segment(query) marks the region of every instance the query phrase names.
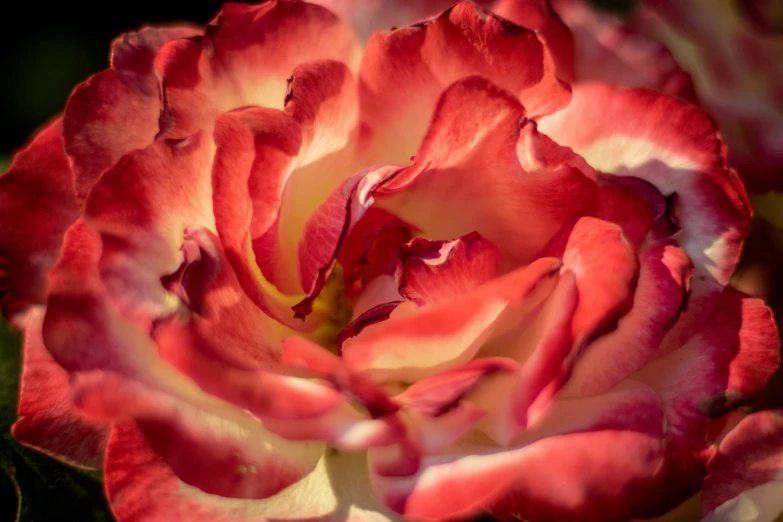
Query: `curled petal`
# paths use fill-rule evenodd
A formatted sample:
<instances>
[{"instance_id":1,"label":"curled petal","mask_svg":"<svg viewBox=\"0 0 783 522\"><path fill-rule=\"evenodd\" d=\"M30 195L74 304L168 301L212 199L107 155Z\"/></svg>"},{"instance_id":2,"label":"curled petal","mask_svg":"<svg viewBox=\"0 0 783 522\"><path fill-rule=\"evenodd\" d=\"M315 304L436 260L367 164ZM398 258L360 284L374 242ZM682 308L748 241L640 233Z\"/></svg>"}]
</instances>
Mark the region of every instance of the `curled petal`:
<instances>
[{"instance_id":1,"label":"curled petal","mask_svg":"<svg viewBox=\"0 0 783 522\"><path fill-rule=\"evenodd\" d=\"M399 172L375 193L376 204L421 230L423 237L437 239L459 237L475 231L498 248L503 259L520 264L530 262L556 232L576 218L595 211L596 191L595 174L581 158L565 147L561 147L537 131L535 122L524 119L524 109L511 95L479 77L470 77L454 83L442 94L432 123L413 164Z\"/></svg>"},{"instance_id":2,"label":"curled petal","mask_svg":"<svg viewBox=\"0 0 783 522\"><path fill-rule=\"evenodd\" d=\"M199 32L196 28L182 26L176 27L145 27L137 32L120 35L112 44L110 68L96 74L76 88L69 99L63 117L63 131L65 148L73 168L77 199L83 204L91 188L105 170L115 164L123 155L137 149L145 148L153 142L159 130L159 120L161 105L158 83L153 67L153 62L159 49L169 41L194 36Z\"/></svg>"},{"instance_id":3,"label":"curled petal","mask_svg":"<svg viewBox=\"0 0 783 522\"><path fill-rule=\"evenodd\" d=\"M75 200L71 170L63 149L62 131L62 120L58 119L48 125L21 151L15 155L8 171L0 175L0 208L4 209L0 215L0 289L2 313L9 318L24 311L28 305L45 303L48 284L45 276L57 259L65 231L78 218L78 207Z\"/></svg>"},{"instance_id":4,"label":"curled petal","mask_svg":"<svg viewBox=\"0 0 783 522\"><path fill-rule=\"evenodd\" d=\"M382 162L402 162L412 155L426 131L426 127L442 90L454 82L471 75L482 75L520 100L532 118L550 113L566 105L570 97L569 87L556 78L554 62L546 45L535 32L516 25L483 10L470 1L457 4L433 20L374 35L368 43L360 70L362 115L375 133L373 151ZM397 88L388 89L391 83Z\"/></svg>"},{"instance_id":5,"label":"curled petal","mask_svg":"<svg viewBox=\"0 0 783 522\"><path fill-rule=\"evenodd\" d=\"M164 46L154 61L163 92L163 110L160 120L160 134L170 138L186 137L201 129L211 130L217 114L244 106L258 106L282 109L285 102L287 79L297 65L314 60L327 59L353 61L356 44L350 29L333 14L322 7L302 2L277 0L256 5L227 4L207 27L203 36L173 41Z\"/></svg>"}]
</instances>

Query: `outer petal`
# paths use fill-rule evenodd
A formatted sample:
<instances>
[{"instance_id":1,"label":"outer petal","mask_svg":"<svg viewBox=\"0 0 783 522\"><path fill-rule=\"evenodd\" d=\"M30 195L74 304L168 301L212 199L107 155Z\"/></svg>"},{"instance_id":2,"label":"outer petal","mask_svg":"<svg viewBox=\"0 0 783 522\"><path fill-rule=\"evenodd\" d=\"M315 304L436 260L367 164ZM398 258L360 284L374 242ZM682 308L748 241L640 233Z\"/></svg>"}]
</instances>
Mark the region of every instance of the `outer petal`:
<instances>
[{"instance_id":1,"label":"outer petal","mask_svg":"<svg viewBox=\"0 0 783 522\"><path fill-rule=\"evenodd\" d=\"M457 80L473 75L482 75L519 98L531 117L551 113L567 104L570 96L568 87L557 79L553 60L546 46L533 31L515 25L482 10L471 2L461 2L433 20L384 33L377 33L368 43L360 71L362 115L375 133L372 154L372 162L403 162L414 153L424 133L442 90Z\"/></svg>"},{"instance_id":2,"label":"outer petal","mask_svg":"<svg viewBox=\"0 0 783 522\"><path fill-rule=\"evenodd\" d=\"M595 210L597 187L583 160L566 148L560 147L537 131L535 122L524 119L524 109L512 96L478 76L458 81L447 89L441 97L432 123L413 164L400 172L376 193L376 204L421 230L424 237L438 239L459 237L475 231L498 247L502 256L514 266L530 262L556 232L572 220Z\"/></svg>"},{"instance_id":3,"label":"outer petal","mask_svg":"<svg viewBox=\"0 0 783 522\"><path fill-rule=\"evenodd\" d=\"M577 82L600 81L619 86L649 88L687 99L694 99L693 86L689 75L681 69L666 46L642 34L630 25L607 13L602 13L583 0L557 0L552 3L555 10L571 31L574 39L574 71Z\"/></svg>"},{"instance_id":4,"label":"outer petal","mask_svg":"<svg viewBox=\"0 0 783 522\"><path fill-rule=\"evenodd\" d=\"M8 171L0 176L0 208L4 209L0 215L0 294L2 298L2 313L9 318L22 311L30 304L40 304L45 302L47 287L46 274L57 259L65 230L78 216L78 208L74 196L71 170L64 152L61 134L61 120L57 119L40 132L25 149L16 154Z\"/></svg>"},{"instance_id":5,"label":"outer petal","mask_svg":"<svg viewBox=\"0 0 783 522\"><path fill-rule=\"evenodd\" d=\"M161 106L158 82L153 69L153 62L159 49L168 41L197 35L198 29L189 27L146 27L137 32L125 34L117 38L112 44L110 68L94 75L75 89L68 101L63 118L64 143L73 168L77 199L83 204L90 189L104 171L113 165L126 153L146 147L152 143L158 131Z\"/></svg>"},{"instance_id":6,"label":"outer petal","mask_svg":"<svg viewBox=\"0 0 783 522\"><path fill-rule=\"evenodd\" d=\"M322 7L302 2L278 0L255 5L226 4L202 37L174 41L163 47L155 60L164 95L164 111L161 117L161 133L171 138L183 138L201 129L211 129L218 113L250 105L282 109L285 101L287 79L298 64L320 59L344 60L350 64L355 60L356 44L350 29L333 14Z\"/></svg>"},{"instance_id":7,"label":"outer petal","mask_svg":"<svg viewBox=\"0 0 783 522\"><path fill-rule=\"evenodd\" d=\"M245 522L265 520L317 520L325 522L342 522L349 519L358 522L378 522L401 521L401 518L384 507L370 488L363 454L341 453L323 458L312 472L297 483L274 496L260 501L240 501L206 493L179 480L162 458L151 447L140 430L132 425L119 425L113 431L108 448L105 474L107 493L114 514L120 522L146 522L181 519L197 522L211 522L215 520L230 522Z\"/></svg>"},{"instance_id":8,"label":"outer petal","mask_svg":"<svg viewBox=\"0 0 783 522\"><path fill-rule=\"evenodd\" d=\"M75 403L86 415L109 422L137 419L154 445L183 480L207 491L230 496L261 498L271 495L309 473L323 450L320 444L304 445L286 441L268 432L257 419L244 410L209 396L161 359L156 346L145 332L118 314L105 294L97 269L100 247L99 237L79 221L67 234L62 257L51 273L51 287L43 329L44 341L57 362L70 372ZM254 473L252 469L266 469L266 474Z\"/></svg>"},{"instance_id":9,"label":"outer petal","mask_svg":"<svg viewBox=\"0 0 783 522\"><path fill-rule=\"evenodd\" d=\"M708 465L710 475L705 479L702 506L705 522L727 522L733 520L753 522L771 522L778 519L783 511L783 501L780 494L783 483L783 419L779 411L762 411L746 417L721 441L717 454Z\"/></svg>"},{"instance_id":10,"label":"outer petal","mask_svg":"<svg viewBox=\"0 0 783 522\"><path fill-rule=\"evenodd\" d=\"M342 346L342 355L348 365L356 371L369 371L375 380L412 382L466 362L471 359L490 338L515 325L534 310L550 291L560 265L556 259L543 258L526 267L521 268L475 289L461 298L419 309L412 303L397 307L387 320L365 328L359 336L346 340Z\"/></svg>"},{"instance_id":11,"label":"outer petal","mask_svg":"<svg viewBox=\"0 0 783 522\"><path fill-rule=\"evenodd\" d=\"M214 229L211 200L210 167L214 147L203 133L181 140L161 140L142 150L132 152L103 175L91 192L85 208L86 221L100 233L104 243L101 261L101 273L109 292L122 313L144 324L153 318L164 316L172 311L172 300L160 283L160 278L174 272L181 263L180 249L186 227L196 225Z\"/></svg>"},{"instance_id":12,"label":"outer petal","mask_svg":"<svg viewBox=\"0 0 783 522\"><path fill-rule=\"evenodd\" d=\"M639 177L650 182L665 196L678 194L674 210L682 228L675 237L695 265L691 304L694 311L680 322L668 342L668 346L678 346L682 341L682 335L692 330L705 315L714 296L727 282L737 262L742 243L750 227L750 207L744 190L735 173L726 168L722 144L718 139L714 126L705 114L698 109L668 96L644 90L617 90L609 86L584 84L575 88L573 101L566 109L541 121L540 129L559 143L571 147L598 170L615 175Z\"/></svg>"},{"instance_id":13,"label":"outer petal","mask_svg":"<svg viewBox=\"0 0 783 522\"><path fill-rule=\"evenodd\" d=\"M538 520L625 520L632 512L636 498L625 504L615 500L629 498L654 476L660 466L662 455L662 414L655 396L648 387L626 387L595 397L561 401L512 448L499 450L466 441L453 447L451 452L423 458L420 471L408 476L373 476L373 483L386 504L408 517L432 520L473 515L481 508L493 504L513 489L510 505L496 508L503 519L511 515ZM616 452L617 445L622 445L624 451Z\"/></svg>"},{"instance_id":14,"label":"outer petal","mask_svg":"<svg viewBox=\"0 0 783 522\"><path fill-rule=\"evenodd\" d=\"M75 409L68 379L68 372L58 365L45 348L41 334L44 312L42 308L36 308L29 314L24 340L24 356L18 413L20 418L12 427L11 431L15 439L25 445L32 447L68 464L92 468L100 468L103 461L103 455L110 428L108 424L93 421L85 417Z\"/></svg>"}]
</instances>

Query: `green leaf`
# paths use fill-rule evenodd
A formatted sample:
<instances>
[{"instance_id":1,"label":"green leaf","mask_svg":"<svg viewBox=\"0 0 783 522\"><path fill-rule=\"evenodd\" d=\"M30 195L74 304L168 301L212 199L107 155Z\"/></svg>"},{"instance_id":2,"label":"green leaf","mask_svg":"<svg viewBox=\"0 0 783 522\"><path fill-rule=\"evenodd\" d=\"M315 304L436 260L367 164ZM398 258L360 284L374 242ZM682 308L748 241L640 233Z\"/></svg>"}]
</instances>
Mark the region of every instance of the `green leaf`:
<instances>
[{"instance_id":1,"label":"green leaf","mask_svg":"<svg viewBox=\"0 0 783 522\"><path fill-rule=\"evenodd\" d=\"M82 470L65 465L38 452L22 446L13 439L9 430L15 420L21 367L21 334L0 317L0 471L0 520L28 522L42 522L68 520L107 522L113 520L104 496L101 472Z\"/></svg>"}]
</instances>

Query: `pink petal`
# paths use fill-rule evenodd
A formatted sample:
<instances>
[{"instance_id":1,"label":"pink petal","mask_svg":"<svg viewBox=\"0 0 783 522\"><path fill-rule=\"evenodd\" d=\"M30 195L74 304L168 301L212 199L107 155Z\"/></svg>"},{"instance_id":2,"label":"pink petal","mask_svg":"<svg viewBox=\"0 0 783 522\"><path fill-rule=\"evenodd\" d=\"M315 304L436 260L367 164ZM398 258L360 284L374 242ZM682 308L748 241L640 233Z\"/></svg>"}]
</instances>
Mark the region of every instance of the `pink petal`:
<instances>
[{"instance_id":1,"label":"pink petal","mask_svg":"<svg viewBox=\"0 0 783 522\"><path fill-rule=\"evenodd\" d=\"M593 171L569 149L559 146L537 131L535 122L524 119L524 109L513 97L479 77L470 77L454 83L442 95L432 123L413 164L400 172L376 193L376 204L421 230L424 238L439 239L459 237L475 231L499 248L502 256L513 266L530 262L556 232L576 218L596 210L596 185Z\"/></svg>"},{"instance_id":2,"label":"pink petal","mask_svg":"<svg viewBox=\"0 0 783 522\"><path fill-rule=\"evenodd\" d=\"M105 170L115 164L123 155L137 149L145 148L153 142L159 130L159 119L161 108L159 86L153 68L153 62L158 51L168 41L194 36L199 32L195 27L145 27L138 31L121 35L112 44L110 68L96 74L76 88L68 101L63 118L63 132L66 151L73 167L77 198L82 205L90 189Z\"/></svg>"},{"instance_id":3,"label":"pink petal","mask_svg":"<svg viewBox=\"0 0 783 522\"><path fill-rule=\"evenodd\" d=\"M17 441L71 465L90 468L101 468L103 455L110 428L107 424L93 421L80 414L74 407L67 372L57 364L44 346L41 331L45 310L37 308L29 313L23 349L24 357L18 410L19 418L11 428L11 433Z\"/></svg>"},{"instance_id":4,"label":"pink petal","mask_svg":"<svg viewBox=\"0 0 783 522\"><path fill-rule=\"evenodd\" d=\"M0 175L0 208L4 209L0 215L0 289L2 314L9 318L23 311L28 305L45 303L47 285L46 274L58 257L64 232L78 216L78 208L75 200L71 170L63 149L61 130L61 119L57 119L40 131L25 148L15 155L8 171Z\"/></svg>"},{"instance_id":5,"label":"pink petal","mask_svg":"<svg viewBox=\"0 0 783 522\"><path fill-rule=\"evenodd\" d=\"M471 2L461 2L434 19L418 24L374 35L367 44L360 74L362 116L375 132L372 157L375 162L403 162L414 152L425 133L441 92L453 82L472 75L482 75L520 100L532 118L550 113L566 105L570 97L569 88L556 77L554 63L547 47L535 32L515 25L484 11Z\"/></svg>"},{"instance_id":6,"label":"pink petal","mask_svg":"<svg viewBox=\"0 0 783 522\"><path fill-rule=\"evenodd\" d=\"M727 282L738 260L741 246L750 226L750 208L745 191L735 173L726 168L723 146L710 119L699 109L662 94L641 90L619 90L601 84L583 84L575 88L573 101L566 109L541 121L540 130L561 144L571 147L599 171L620 176L634 176L650 182L665 196L677 194L674 213L682 227L675 237L695 266L689 310L667 339L665 351L678 346L709 312L715 296Z\"/></svg>"},{"instance_id":7,"label":"pink petal","mask_svg":"<svg viewBox=\"0 0 783 522\"><path fill-rule=\"evenodd\" d=\"M510 495L505 501L514 506L514 510L495 505L502 518L510 512L534 519L547 515L553 520L564 520L570 515L575 520L624 520L616 514L630 515L633 506L617 503L616 498L626 498L639 486L653 479L662 462L662 414L656 397L648 387L629 386L599 396L557 402L539 424L530 429L513 448L493 449L466 441L455 446L450 453L424 457L419 472L409 476L389 476L373 475L373 483L386 504L406 517L430 520L470 516ZM371 463L376 450L371 450Z\"/></svg>"},{"instance_id":8,"label":"pink petal","mask_svg":"<svg viewBox=\"0 0 783 522\"><path fill-rule=\"evenodd\" d=\"M357 337L346 340L342 347L343 360L355 371L368 371L373 378L380 381L398 380L412 382L466 362L474 356L486 341L509 327L509 323L515 324L532 311L550 290L560 263L553 258L543 258L530 265L493 280L458 299L418 309L413 303L398 306L387 320L368 327Z\"/></svg>"},{"instance_id":9,"label":"pink petal","mask_svg":"<svg viewBox=\"0 0 783 522\"><path fill-rule=\"evenodd\" d=\"M404 246L401 252L401 272L399 285L401 295L420 306L435 304L455 298L492 279L499 274L500 256L496 247L475 233L450 241L435 241L416 238Z\"/></svg>"},{"instance_id":10,"label":"pink petal","mask_svg":"<svg viewBox=\"0 0 783 522\"><path fill-rule=\"evenodd\" d=\"M190 226L201 226L214 229L211 188L210 167L214 146L205 134L201 133L182 140L160 140L146 148L130 153L105 173L91 191L85 207L86 222L101 234L103 243L100 267L107 289L122 313L144 324L155 318L167 315L172 312L172 300L160 283L160 278L174 272L181 262L180 248L183 242L185 229Z\"/></svg>"},{"instance_id":11,"label":"pink petal","mask_svg":"<svg viewBox=\"0 0 783 522\"><path fill-rule=\"evenodd\" d=\"M783 510L783 502L780 495L783 478L783 420L779 411L762 411L750 415L740 422L721 442L716 455L708 464L709 476L705 479L702 504L705 522L727 522L731 520L746 520L750 522L771 522L778 519Z\"/></svg>"},{"instance_id":12,"label":"pink petal","mask_svg":"<svg viewBox=\"0 0 783 522\"><path fill-rule=\"evenodd\" d=\"M196 488L189 487L176 476L160 455L155 452L141 431L130 423L115 426L109 442L105 471L107 494L113 512L119 522L138 522L152 520L186 520L196 522L211 522L217 520L229 522L243 522L255 520L317 520L325 522L343 522L348 519L358 522L382 522L399 521L398 517L381 504L370 487L363 454L342 453L323 458L311 473L298 482L274 496L263 500L238 500L210 494Z\"/></svg>"},{"instance_id":13,"label":"pink petal","mask_svg":"<svg viewBox=\"0 0 783 522\"><path fill-rule=\"evenodd\" d=\"M349 28L340 22L335 15L319 6L300 2L280 0L256 5L226 4L201 37L173 41L162 48L155 61L163 90L164 107L161 116L161 134L172 139L186 137L201 129L211 129L218 114L241 107L258 106L282 109L285 101L287 79L298 64L321 59L353 61L357 45Z\"/></svg>"},{"instance_id":14,"label":"pink petal","mask_svg":"<svg viewBox=\"0 0 783 522\"><path fill-rule=\"evenodd\" d=\"M579 396L596 394L609 389L642 367L655 356L664 337L687 303L690 280L693 270L692 264L683 251L670 239L644 249L639 255L640 270L631 310L618 321L617 329L602 336L590 343L577 361L563 393Z\"/></svg>"}]
</instances>

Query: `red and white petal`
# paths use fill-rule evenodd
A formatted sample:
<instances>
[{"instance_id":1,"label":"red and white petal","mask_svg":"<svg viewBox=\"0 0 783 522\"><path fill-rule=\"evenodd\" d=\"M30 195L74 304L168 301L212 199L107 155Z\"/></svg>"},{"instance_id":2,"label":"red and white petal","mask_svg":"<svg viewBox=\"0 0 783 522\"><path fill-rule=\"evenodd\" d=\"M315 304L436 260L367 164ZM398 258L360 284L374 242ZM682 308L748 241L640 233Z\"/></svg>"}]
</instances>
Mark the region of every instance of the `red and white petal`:
<instances>
[{"instance_id":1,"label":"red and white petal","mask_svg":"<svg viewBox=\"0 0 783 522\"><path fill-rule=\"evenodd\" d=\"M682 228L675 237L696 266L691 304L694 311L680 322L667 344L676 347L683 334L693 329L709 310L709 303L727 282L738 260L741 246L750 226L750 206L744 189L735 173L726 168L724 150L712 121L699 109L669 96L646 90L620 90L602 84L582 84L575 88L573 101L566 109L541 121L540 130L559 143L571 147L598 170L609 174L638 177L650 182L665 196L678 195L674 210Z\"/></svg>"},{"instance_id":2,"label":"red and white petal","mask_svg":"<svg viewBox=\"0 0 783 522\"><path fill-rule=\"evenodd\" d=\"M69 99L63 117L63 130L65 149L71 161L78 202L83 204L91 188L105 170L115 164L123 155L137 149L145 148L153 142L159 130L159 118L161 110L161 100L157 78L153 69L153 63L158 50L168 41L195 36L200 31L192 27L145 27L137 32L120 35L112 44L110 68L96 74L76 88Z\"/></svg>"},{"instance_id":3,"label":"red and white petal","mask_svg":"<svg viewBox=\"0 0 783 522\"><path fill-rule=\"evenodd\" d=\"M416 150L425 133L441 92L452 83L468 76L482 75L519 99L530 117L536 117L553 112L566 105L570 98L570 89L556 77L555 65L547 47L535 32L518 26L484 11L473 3L464 1L458 4L433 20L374 35L367 44L360 72L360 89L362 116L375 133L371 154L371 162L398 163L406 161Z\"/></svg>"},{"instance_id":4,"label":"red and white petal","mask_svg":"<svg viewBox=\"0 0 783 522\"><path fill-rule=\"evenodd\" d=\"M53 356L70 374L75 403L81 412L97 420L112 422L134 419L139 421L153 444L182 479L207 491L230 496L261 498L271 495L310 472L324 448L321 444L302 445L284 440L267 431L258 419L244 410L206 394L195 384L161 359L157 347L147 334L117 312L103 289L97 267L100 255L100 237L81 223L77 223L67 234L61 260L51 272L51 287L43 329L44 343ZM253 468L269 467L269 474L245 473Z\"/></svg>"},{"instance_id":5,"label":"red and white petal","mask_svg":"<svg viewBox=\"0 0 783 522\"><path fill-rule=\"evenodd\" d=\"M677 480L691 488L697 488L704 473L704 463L710 455L708 436L709 420L720 417L741 406L753 405L779 363L779 343L775 326L770 311L761 300L747 297L732 289L728 289L721 294L714 311L694 336L680 348L654 360L629 378L644 382L655 389L664 404L668 421L667 436L672 468Z\"/></svg>"},{"instance_id":6,"label":"red and white petal","mask_svg":"<svg viewBox=\"0 0 783 522\"><path fill-rule=\"evenodd\" d=\"M408 476L385 476L373 474L373 483L385 503L394 510L410 518L433 520L474 515L482 508L493 507L502 519L512 515L533 519L547 516L557 520L626 520L641 497L636 497L655 476L662 462L663 450L662 440L663 418L656 395L646 386L627 386L602 395L558 402L538 424L527 431L524 437L512 449L490 449L484 444L465 441L457 444L444 454L423 457L420 471ZM375 450L370 450L371 470ZM628 502L617 502L618 497Z\"/></svg>"},{"instance_id":7,"label":"red and white petal","mask_svg":"<svg viewBox=\"0 0 783 522\"><path fill-rule=\"evenodd\" d=\"M161 277L175 272L183 259L179 249L183 243L185 229L190 226L201 226L214 230L214 219L212 211L211 162L215 147L204 133L199 133L183 140L160 140L146 148L130 153L105 173L91 191L85 207L86 222L101 234L103 243L101 262L101 275L111 296L123 314L144 324L155 318L171 314L173 301L160 282Z\"/></svg>"},{"instance_id":8,"label":"red and white petal","mask_svg":"<svg viewBox=\"0 0 783 522\"><path fill-rule=\"evenodd\" d=\"M574 71L577 82L600 81L619 86L649 88L687 99L694 99L693 86L689 75L682 70L666 46L644 35L630 25L608 13L602 13L583 0L555 0L552 6L572 33L574 41Z\"/></svg>"},{"instance_id":9,"label":"red and white petal","mask_svg":"<svg viewBox=\"0 0 783 522\"><path fill-rule=\"evenodd\" d=\"M262 500L239 500L206 493L181 481L161 457L152 448L142 432L134 425L119 425L114 428L109 442L105 470L107 494L113 513L119 522L146 522L181 519L197 522L211 522L215 520L230 522L247 522L259 520L317 520L325 522L343 522L348 519L360 522L397 522L403 520L380 503L369 485L364 454L340 453L323 457L312 472L301 480L272 497Z\"/></svg>"},{"instance_id":10,"label":"red and white petal","mask_svg":"<svg viewBox=\"0 0 783 522\"><path fill-rule=\"evenodd\" d=\"M435 116L413 164L400 172L376 192L376 204L419 229L423 237L435 239L456 238L475 231L499 248L503 259L518 265L530 262L557 231L575 219L595 210L597 190L593 172L581 158L565 147L561 147L537 131L535 122L524 119L524 109L511 95L479 77L470 77L454 83L441 96Z\"/></svg>"},{"instance_id":11,"label":"red and white petal","mask_svg":"<svg viewBox=\"0 0 783 522\"><path fill-rule=\"evenodd\" d=\"M578 396L590 395L608 390L633 373L639 370L650 360L655 357L661 342L671 326L676 321L687 302L690 280L693 270L691 262L682 250L671 239L645 249L639 254L640 272L630 311L620 319L616 329L596 339L588 345L578 360L562 394Z\"/></svg>"},{"instance_id":12,"label":"red and white petal","mask_svg":"<svg viewBox=\"0 0 783 522\"><path fill-rule=\"evenodd\" d=\"M211 130L218 114L241 107L258 106L280 109L284 107L288 79L298 64L320 59L341 60L351 65L355 60L357 45L349 27L323 7L302 2L279 0L256 5L227 4L207 27L203 37L173 41L163 47L155 60L163 91L163 112L161 116L161 135L171 138L183 138L201 129Z\"/></svg>"},{"instance_id":13,"label":"red and white petal","mask_svg":"<svg viewBox=\"0 0 783 522\"><path fill-rule=\"evenodd\" d=\"M2 298L2 314L9 318L24 311L28 305L45 303L48 284L46 278L47 273L57 260L65 231L77 219L79 212L74 193L71 169L64 151L61 133L62 121L58 118L40 131L26 147L15 155L8 171L0 175L0 208L4 209L0 215L0 294Z\"/></svg>"},{"instance_id":14,"label":"red and white petal","mask_svg":"<svg viewBox=\"0 0 783 522\"><path fill-rule=\"evenodd\" d=\"M103 461L103 455L110 428L108 424L93 421L80 414L74 406L67 371L57 364L44 346L41 331L44 314L43 308L34 308L28 316L23 348L23 362L18 411L19 418L11 428L11 433L17 441L71 465L90 468L100 468Z\"/></svg>"},{"instance_id":15,"label":"red and white petal","mask_svg":"<svg viewBox=\"0 0 783 522\"><path fill-rule=\"evenodd\" d=\"M705 522L726 522L736 520L752 522L771 522L778 520L783 511L783 499L780 494L783 482L783 418L780 411L761 411L746 417L721 441L718 452L708 465L710 475L705 479L702 497L702 508Z\"/></svg>"},{"instance_id":16,"label":"red and white petal","mask_svg":"<svg viewBox=\"0 0 783 522\"><path fill-rule=\"evenodd\" d=\"M387 320L367 327L356 337L346 340L342 346L342 357L353 371L367 371L375 380L413 382L469 361L490 338L516 325L533 312L551 290L561 263L554 258L543 258L530 265L493 280L458 299L422 308L410 302L396 307Z\"/></svg>"}]
</instances>

